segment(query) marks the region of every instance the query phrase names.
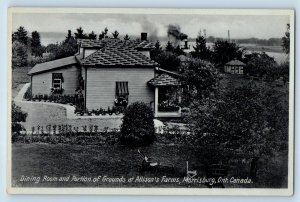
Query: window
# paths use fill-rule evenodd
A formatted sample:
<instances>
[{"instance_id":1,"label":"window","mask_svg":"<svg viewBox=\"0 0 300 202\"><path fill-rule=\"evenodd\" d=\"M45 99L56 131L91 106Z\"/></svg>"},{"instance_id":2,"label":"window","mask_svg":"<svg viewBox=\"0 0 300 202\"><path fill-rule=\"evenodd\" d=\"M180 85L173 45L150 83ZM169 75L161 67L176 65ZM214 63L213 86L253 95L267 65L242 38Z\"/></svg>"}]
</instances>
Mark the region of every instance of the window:
<instances>
[{"instance_id":1,"label":"window","mask_svg":"<svg viewBox=\"0 0 300 202\"><path fill-rule=\"evenodd\" d=\"M54 79L53 82L53 86L54 88L58 88L61 89L62 87L61 83L61 79Z\"/></svg>"},{"instance_id":2,"label":"window","mask_svg":"<svg viewBox=\"0 0 300 202\"><path fill-rule=\"evenodd\" d=\"M128 99L129 92L128 87L128 82L116 82L116 96L117 98L122 97Z\"/></svg>"},{"instance_id":3,"label":"window","mask_svg":"<svg viewBox=\"0 0 300 202\"><path fill-rule=\"evenodd\" d=\"M52 87L58 89L62 89L62 85L63 79L62 73L53 73L52 76Z\"/></svg>"}]
</instances>

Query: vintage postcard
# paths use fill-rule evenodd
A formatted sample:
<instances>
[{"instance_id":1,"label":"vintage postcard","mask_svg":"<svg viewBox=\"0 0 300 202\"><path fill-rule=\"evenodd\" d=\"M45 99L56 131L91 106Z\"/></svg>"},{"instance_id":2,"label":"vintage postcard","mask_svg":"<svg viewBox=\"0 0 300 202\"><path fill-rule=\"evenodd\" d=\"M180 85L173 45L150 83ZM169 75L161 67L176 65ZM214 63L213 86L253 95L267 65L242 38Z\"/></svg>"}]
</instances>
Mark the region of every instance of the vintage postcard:
<instances>
[{"instance_id":1,"label":"vintage postcard","mask_svg":"<svg viewBox=\"0 0 300 202\"><path fill-rule=\"evenodd\" d=\"M293 194L294 125L294 10L238 9L233 10L187 9L71 8L8 8L8 70L9 90L7 185L7 192L11 194L127 194L150 195L272 195L289 196Z\"/></svg>"}]
</instances>

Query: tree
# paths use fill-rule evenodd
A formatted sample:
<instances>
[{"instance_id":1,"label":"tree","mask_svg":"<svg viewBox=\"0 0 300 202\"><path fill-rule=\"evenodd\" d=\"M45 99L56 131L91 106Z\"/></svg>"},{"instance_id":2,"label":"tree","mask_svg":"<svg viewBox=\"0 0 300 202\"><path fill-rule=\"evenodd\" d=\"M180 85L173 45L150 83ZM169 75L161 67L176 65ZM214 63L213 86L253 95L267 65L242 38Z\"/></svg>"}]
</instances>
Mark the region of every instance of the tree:
<instances>
[{"instance_id":1,"label":"tree","mask_svg":"<svg viewBox=\"0 0 300 202\"><path fill-rule=\"evenodd\" d=\"M177 56L177 55L171 52L161 51L162 52L158 51L156 52L152 52L152 59L158 63L160 64L161 68L163 68L167 70L174 71L179 71L179 66L180 68L181 63L180 59Z\"/></svg>"},{"instance_id":2,"label":"tree","mask_svg":"<svg viewBox=\"0 0 300 202\"><path fill-rule=\"evenodd\" d=\"M202 60L196 59L189 59L186 64L182 69L181 73L181 77L182 82L187 90L183 91L184 95L183 96L183 103L186 103L186 105L201 105L202 100L210 96L210 94L216 90L218 79L218 75L215 68L212 64Z\"/></svg>"},{"instance_id":3,"label":"tree","mask_svg":"<svg viewBox=\"0 0 300 202\"><path fill-rule=\"evenodd\" d=\"M162 49L160 43L160 42L158 39L155 44L155 50L157 51L161 51Z\"/></svg>"},{"instance_id":4,"label":"tree","mask_svg":"<svg viewBox=\"0 0 300 202\"><path fill-rule=\"evenodd\" d=\"M204 60L210 60L211 58L212 53L211 53L210 49L206 46L206 39L202 36L199 35L196 39L196 46L193 46L194 50L194 51L191 52L192 56L196 58L198 58Z\"/></svg>"},{"instance_id":5,"label":"tree","mask_svg":"<svg viewBox=\"0 0 300 202\"><path fill-rule=\"evenodd\" d=\"M71 30L68 30L68 35L66 36L66 40L68 40L72 38L73 37L72 34Z\"/></svg>"},{"instance_id":6,"label":"tree","mask_svg":"<svg viewBox=\"0 0 300 202\"><path fill-rule=\"evenodd\" d=\"M274 79L276 79L272 77L274 76L274 71L277 66L277 64L273 57L271 57L264 52L260 53L256 53L256 52L249 54L245 55L244 61L246 62L245 73L248 73L253 75L257 75L261 77L264 76Z\"/></svg>"},{"instance_id":7,"label":"tree","mask_svg":"<svg viewBox=\"0 0 300 202\"><path fill-rule=\"evenodd\" d=\"M89 32L88 38L91 39L96 39L97 37L97 36L94 32L93 30L90 34Z\"/></svg>"},{"instance_id":8,"label":"tree","mask_svg":"<svg viewBox=\"0 0 300 202\"><path fill-rule=\"evenodd\" d=\"M27 45L28 39L28 33L24 27L22 26L20 26L17 30L17 31L13 33L13 41L17 40L18 41L21 43L25 44L26 45Z\"/></svg>"},{"instance_id":9,"label":"tree","mask_svg":"<svg viewBox=\"0 0 300 202\"><path fill-rule=\"evenodd\" d=\"M19 106L18 106L14 104L16 103L12 102L12 135L12 142L14 142L19 134L20 134L20 131L24 130L24 127L19 123L21 122L25 122L27 117L27 113L23 112Z\"/></svg>"},{"instance_id":10,"label":"tree","mask_svg":"<svg viewBox=\"0 0 300 202\"><path fill-rule=\"evenodd\" d=\"M147 105L144 103L140 102L136 102L130 105L129 105L124 114L123 121L121 127L121 136L120 140L123 144L131 146L135 146L146 145L150 144L154 141L155 137L154 118L152 109Z\"/></svg>"},{"instance_id":11,"label":"tree","mask_svg":"<svg viewBox=\"0 0 300 202\"><path fill-rule=\"evenodd\" d=\"M99 40L101 40L107 37L108 30L106 26L105 28L101 33L100 35L99 33Z\"/></svg>"},{"instance_id":12,"label":"tree","mask_svg":"<svg viewBox=\"0 0 300 202\"><path fill-rule=\"evenodd\" d=\"M185 55L185 52L181 49L179 45L173 50L174 54L178 55L177 56L181 55Z\"/></svg>"},{"instance_id":13,"label":"tree","mask_svg":"<svg viewBox=\"0 0 300 202\"><path fill-rule=\"evenodd\" d=\"M75 39L86 39L87 37L85 33L84 35L84 29L83 31L82 27L80 27L76 29L78 31L76 32L75 33Z\"/></svg>"},{"instance_id":14,"label":"tree","mask_svg":"<svg viewBox=\"0 0 300 202\"><path fill-rule=\"evenodd\" d=\"M288 135L288 108L284 102L283 105L279 94L268 90L259 88L252 84L245 86L230 88L225 92L220 94L209 102L192 108L189 119L191 127L197 136L195 141L199 146L211 151L210 154L212 163L217 163L221 161L226 163L229 159L244 158L251 160L250 177L255 178L257 162L264 155L270 158L274 154L274 150L278 150L288 143L287 139ZM210 148L218 148L215 150Z\"/></svg>"},{"instance_id":15,"label":"tree","mask_svg":"<svg viewBox=\"0 0 300 202\"><path fill-rule=\"evenodd\" d=\"M171 42L169 41L168 40L166 47L165 46L165 51L172 52L174 51L174 48Z\"/></svg>"},{"instance_id":16,"label":"tree","mask_svg":"<svg viewBox=\"0 0 300 202\"><path fill-rule=\"evenodd\" d=\"M119 33L116 29L113 33L112 31L112 35L114 39L118 39Z\"/></svg>"},{"instance_id":17,"label":"tree","mask_svg":"<svg viewBox=\"0 0 300 202\"><path fill-rule=\"evenodd\" d=\"M290 24L287 24L287 32L286 30L285 35L286 36L282 37L282 43L283 51L287 54L289 54L290 50Z\"/></svg>"},{"instance_id":18,"label":"tree","mask_svg":"<svg viewBox=\"0 0 300 202\"><path fill-rule=\"evenodd\" d=\"M124 37L124 40L130 40L130 38L127 33Z\"/></svg>"},{"instance_id":19,"label":"tree","mask_svg":"<svg viewBox=\"0 0 300 202\"><path fill-rule=\"evenodd\" d=\"M40 35L39 32L35 31L33 33L32 31L31 38L31 44L32 54L36 56L37 58L37 56L42 57L43 55L43 50L40 39Z\"/></svg>"},{"instance_id":20,"label":"tree","mask_svg":"<svg viewBox=\"0 0 300 202\"><path fill-rule=\"evenodd\" d=\"M74 55L78 50L78 45L76 40L71 34L70 36L70 32L68 32L68 35L67 35L65 40L59 45L58 44L57 49L55 53L55 58L57 59L66 57ZM56 47L52 45L51 48L53 48L53 51L55 51ZM76 36L76 33L75 34Z\"/></svg>"},{"instance_id":21,"label":"tree","mask_svg":"<svg viewBox=\"0 0 300 202\"><path fill-rule=\"evenodd\" d=\"M49 44L48 46L47 44L46 51L50 53L54 53L55 54L57 52L58 48L58 44Z\"/></svg>"},{"instance_id":22,"label":"tree","mask_svg":"<svg viewBox=\"0 0 300 202\"><path fill-rule=\"evenodd\" d=\"M213 46L213 61L219 68L223 69L224 65L231 60L235 59L242 60L243 52L244 54L244 49L242 49L235 43L231 43L227 41L226 41L219 40L215 42Z\"/></svg>"},{"instance_id":23,"label":"tree","mask_svg":"<svg viewBox=\"0 0 300 202\"><path fill-rule=\"evenodd\" d=\"M12 66L13 68L18 67L22 67L27 65L27 57L28 59L27 49L26 45L18 41L14 41L12 45Z\"/></svg>"}]
</instances>

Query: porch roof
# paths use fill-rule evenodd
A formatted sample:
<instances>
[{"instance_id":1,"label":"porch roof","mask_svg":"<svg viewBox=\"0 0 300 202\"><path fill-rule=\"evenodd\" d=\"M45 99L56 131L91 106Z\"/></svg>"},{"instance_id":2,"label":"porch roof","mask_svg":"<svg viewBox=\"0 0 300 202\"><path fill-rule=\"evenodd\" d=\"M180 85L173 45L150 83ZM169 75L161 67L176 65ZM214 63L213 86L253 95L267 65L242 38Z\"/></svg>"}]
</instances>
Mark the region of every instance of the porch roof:
<instances>
[{"instance_id":1,"label":"porch roof","mask_svg":"<svg viewBox=\"0 0 300 202\"><path fill-rule=\"evenodd\" d=\"M180 86L181 84L181 82L177 79L169 75L164 73L164 74L159 75L156 77L148 81L148 85L157 87L164 86Z\"/></svg>"}]
</instances>

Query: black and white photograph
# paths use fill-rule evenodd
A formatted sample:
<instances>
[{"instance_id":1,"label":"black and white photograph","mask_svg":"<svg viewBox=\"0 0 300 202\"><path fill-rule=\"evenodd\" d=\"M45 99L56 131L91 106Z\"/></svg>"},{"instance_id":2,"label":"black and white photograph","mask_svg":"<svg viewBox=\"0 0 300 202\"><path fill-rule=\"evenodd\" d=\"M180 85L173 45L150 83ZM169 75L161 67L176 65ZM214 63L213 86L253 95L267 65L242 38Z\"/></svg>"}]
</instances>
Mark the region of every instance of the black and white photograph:
<instances>
[{"instance_id":1,"label":"black and white photograph","mask_svg":"<svg viewBox=\"0 0 300 202\"><path fill-rule=\"evenodd\" d=\"M192 9L148 9L36 8L15 8L8 9L9 64L8 72L10 83L9 87L8 142L8 172L7 191L13 194L41 193L96 194L221 195L293 195L294 121L294 11L275 9L230 9L226 10Z\"/></svg>"}]
</instances>

